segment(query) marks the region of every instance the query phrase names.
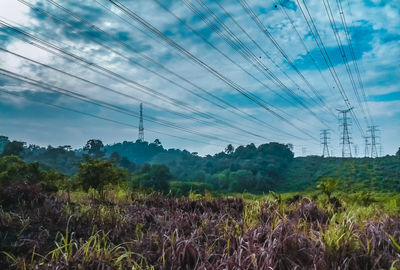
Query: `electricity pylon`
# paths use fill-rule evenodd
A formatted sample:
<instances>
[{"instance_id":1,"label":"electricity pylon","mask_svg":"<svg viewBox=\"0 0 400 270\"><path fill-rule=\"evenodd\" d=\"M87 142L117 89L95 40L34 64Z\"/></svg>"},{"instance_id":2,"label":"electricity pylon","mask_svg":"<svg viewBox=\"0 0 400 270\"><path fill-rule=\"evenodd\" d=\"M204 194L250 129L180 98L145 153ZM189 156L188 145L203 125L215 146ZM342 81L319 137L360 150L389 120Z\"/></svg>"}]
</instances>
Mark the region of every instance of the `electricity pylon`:
<instances>
[{"instance_id":1,"label":"electricity pylon","mask_svg":"<svg viewBox=\"0 0 400 270\"><path fill-rule=\"evenodd\" d=\"M144 133L143 116L143 106L141 102L140 105L140 115L139 126L138 137L138 141L143 142L144 140Z\"/></svg>"},{"instance_id":2,"label":"electricity pylon","mask_svg":"<svg viewBox=\"0 0 400 270\"><path fill-rule=\"evenodd\" d=\"M323 150L322 157L330 157L329 146L328 148L330 138L329 135L330 135L329 130L325 129L326 130L321 130L320 137L321 141L321 145L323 145Z\"/></svg>"},{"instance_id":3,"label":"electricity pylon","mask_svg":"<svg viewBox=\"0 0 400 270\"><path fill-rule=\"evenodd\" d=\"M371 158L374 158L379 156L377 146L379 143L378 141L379 137L377 134L379 130L378 131L377 126L369 126L368 128L368 132L370 136L371 140L370 146L371 144L371 150L370 152Z\"/></svg>"},{"instance_id":4,"label":"electricity pylon","mask_svg":"<svg viewBox=\"0 0 400 270\"><path fill-rule=\"evenodd\" d=\"M340 143L342 146L342 158L347 157L352 157L351 146L351 140L349 128L351 125L351 120L347 115L353 108L353 107L345 110L341 110L337 109L341 115L340 118L340 127L342 131L341 134Z\"/></svg>"},{"instance_id":5,"label":"electricity pylon","mask_svg":"<svg viewBox=\"0 0 400 270\"><path fill-rule=\"evenodd\" d=\"M364 157L368 157L369 155L369 140L368 142L369 137L367 136L362 137L364 138L365 147L364 150Z\"/></svg>"}]
</instances>

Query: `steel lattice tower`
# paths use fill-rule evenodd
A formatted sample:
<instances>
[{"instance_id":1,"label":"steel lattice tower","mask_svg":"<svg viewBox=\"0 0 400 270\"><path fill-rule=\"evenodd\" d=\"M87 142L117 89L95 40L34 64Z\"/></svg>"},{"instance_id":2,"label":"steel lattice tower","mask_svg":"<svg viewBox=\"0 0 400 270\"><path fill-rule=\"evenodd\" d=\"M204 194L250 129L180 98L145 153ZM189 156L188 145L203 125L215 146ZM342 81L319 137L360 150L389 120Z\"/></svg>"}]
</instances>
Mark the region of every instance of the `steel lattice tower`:
<instances>
[{"instance_id":1,"label":"steel lattice tower","mask_svg":"<svg viewBox=\"0 0 400 270\"><path fill-rule=\"evenodd\" d=\"M374 158L379 156L377 146L379 143L378 141L379 137L377 134L379 130L378 131L377 126L369 126L368 128L368 132L370 136L371 140L370 146L371 144L371 149L370 154L371 158Z\"/></svg>"},{"instance_id":2,"label":"steel lattice tower","mask_svg":"<svg viewBox=\"0 0 400 270\"><path fill-rule=\"evenodd\" d=\"M329 135L330 135L329 130L325 129L327 130L321 130L320 136L321 140L321 145L323 145L323 150L322 157L330 157L329 146L328 148L330 138Z\"/></svg>"},{"instance_id":3,"label":"steel lattice tower","mask_svg":"<svg viewBox=\"0 0 400 270\"><path fill-rule=\"evenodd\" d=\"M340 118L340 127L342 131L341 132L340 144L342 145L342 158L347 157L352 157L351 144L351 140L349 128L351 125L351 119L346 115L354 108L350 108L345 110L341 110L337 109L341 115Z\"/></svg>"},{"instance_id":4,"label":"steel lattice tower","mask_svg":"<svg viewBox=\"0 0 400 270\"><path fill-rule=\"evenodd\" d=\"M143 116L143 106L141 102L140 104L140 116L139 125L138 140L142 142L144 141L144 133Z\"/></svg>"},{"instance_id":5,"label":"steel lattice tower","mask_svg":"<svg viewBox=\"0 0 400 270\"><path fill-rule=\"evenodd\" d=\"M352 145L354 146L354 157L358 157L358 150L359 148L357 144Z\"/></svg>"},{"instance_id":6,"label":"steel lattice tower","mask_svg":"<svg viewBox=\"0 0 400 270\"><path fill-rule=\"evenodd\" d=\"M369 155L369 140L368 142L369 137L367 136L362 137L364 138L365 147L364 150L364 157L368 157Z\"/></svg>"}]
</instances>

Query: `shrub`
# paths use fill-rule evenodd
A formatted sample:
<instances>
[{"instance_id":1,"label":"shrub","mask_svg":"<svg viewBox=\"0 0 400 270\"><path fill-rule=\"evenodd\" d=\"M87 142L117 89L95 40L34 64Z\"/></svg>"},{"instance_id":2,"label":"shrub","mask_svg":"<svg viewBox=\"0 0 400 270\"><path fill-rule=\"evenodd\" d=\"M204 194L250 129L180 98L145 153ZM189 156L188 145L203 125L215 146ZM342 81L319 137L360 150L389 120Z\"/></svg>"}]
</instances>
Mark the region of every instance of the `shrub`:
<instances>
[{"instance_id":1,"label":"shrub","mask_svg":"<svg viewBox=\"0 0 400 270\"><path fill-rule=\"evenodd\" d=\"M330 200L331 196L331 195L335 190L339 183L338 179L329 177L327 177L322 179L317 186L317 187L320 191L328 196L328 200Z\"/></svg>"},{"instance_id":2,"label":"shrub","mask_svg":"<svg viewBox=\"0 0 400 270\"><path fill-rule=\"evenodd\" d=\"M84 190L87 191L91 188L96 189L99 193L101 198L104 199L104 190L107 185L112 184L118 184L122 182L126 181L127 175L127 171L117 168L114 163L110 161L87 158L85 162L81 162L79 165L79 171L77 175L77 181Z\"/></svg>"},{"instance_id":3,"label":"shrub","mask_svg":"<svg viewBox=\"0 0 400 270\"><path fill-rule=\"evenodd\" d=\"M164 165L153 165L145 164L141 170L139 170L139 174L133 177L132 183L134 187L138 187L142 189L150 189L161 192L165 194L169 192L169 181L173 178L168 167Z\"/></svg>"},{"instance_id":4,"label":"shrub","mask_svg":"<svg viewBox=\"0 0 400 270\"><path fill-rule=\"evenodd\" d=\"M0 185L8 185L12 183L21 183L32 184L40 182L42 176L42 172L39 168L39 163L36 162L32 163L26 163L20 158L16 156L6 156L0 158Z\"/></svg>"}]
</instances>

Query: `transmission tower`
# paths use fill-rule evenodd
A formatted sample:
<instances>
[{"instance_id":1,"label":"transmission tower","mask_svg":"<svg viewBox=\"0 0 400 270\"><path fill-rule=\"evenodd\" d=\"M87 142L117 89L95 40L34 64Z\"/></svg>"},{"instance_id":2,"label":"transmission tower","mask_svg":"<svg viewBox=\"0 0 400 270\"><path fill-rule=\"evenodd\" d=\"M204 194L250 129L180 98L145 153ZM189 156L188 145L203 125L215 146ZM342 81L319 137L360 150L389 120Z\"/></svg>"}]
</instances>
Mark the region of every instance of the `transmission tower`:
<instances>
[{"instance_id":1,"label":"transmission tower","mask_svg":"<svg viewBox=\"0 0 400 270\"><path fill-rule=\"evenodd\" d=\"M144 134L143 117L143 106L141 102L140 105L140 113L139 128L138 137L138 141L143 142L144 140Z\"/></svg>"},{"instance_id":2,"label":"transmission tower","mask_svg":"<svg viewBox=\"0 0 400 270\"><path fill-rule=\"evenodd\" d=\"M371 144L371 150L370 152L371 158L374 158L379 156L378 151L377 145L379 144L378 140L379 138L378 134L377 134L379 130L378 130L377 126L369 126L368 128L368 132L370 136L371 140L370 146Z\"/></svg>"},{"instance_id":3,"label":"transmission tower","mask_svg":"<svg viewBox=\"0 0 400 270\"><path fill-rule=\"evenodd\" d=\"M325 129L326 130L321 130L320 136L321 140L321 145L323 145L323 150L322 157L330 157L329 146L328 148L330 137L330 135L329 130Z\"/></svg>"},{"instance_id":4,"label":"transmission tower","mask_svg":"<svg viewBox=\"0 0 400 270\"><path fill-rule=\"evenodd\" d=\"M353 109L353 107L345 110L341 110L337 109L338 112L339 110L340 118L340 124L341 134L340 143L342 146L342 158L347 157L352 157L351 146L351 140L349 128L351 127L351 119L347 116L349 112Z\"/></svg>"},{"instance_id":5,"label":"transmission tower","mask_svg":"<svg viewBox=\"0 0 400 270\"><path fill-rule=\"evenodd\" d=\"M359 149L357 144L355 144L353 145L354 149L354 157L358 157L358 149Z\"/></svg>"},{"instance_id":6,"label":"transmission tower","mask_svg":"<svg viewBox=\"0 0 400 270\"><path fill-rule=\"evenodd\" d=\"M369 139L368 141L369 137L367 136L362 137L364 138L365 147L364 150L364 157L368 157L369 155Z\"/></svg>"}]
</instances>

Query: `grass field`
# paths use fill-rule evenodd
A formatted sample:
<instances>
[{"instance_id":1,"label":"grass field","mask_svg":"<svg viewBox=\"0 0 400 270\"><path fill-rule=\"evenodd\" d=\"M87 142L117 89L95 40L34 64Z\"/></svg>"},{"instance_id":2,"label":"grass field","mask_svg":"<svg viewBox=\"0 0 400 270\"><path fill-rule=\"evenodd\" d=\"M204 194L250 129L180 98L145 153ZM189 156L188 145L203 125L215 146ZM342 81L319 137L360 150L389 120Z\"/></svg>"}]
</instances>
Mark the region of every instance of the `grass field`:
<instances>
[{"instance_id":1,"label":"grass field","mask_svg":"<svg viewBox=\"0 0 400 270\"><path fill-rule=\"evenodd\" d=\"M66 193L61 191L56 194L42 192L40 185L10 185L1 191L0 230L0 269L400 269L400 195L388 193L333 193L330 198L316 191L300 194L272 194L266 195L236 194L220 196L210 194L200 195L191 193L189 197L175 198L153 193L148 194L128 191L122 187L109 188L104 199L100 201L94 191Z\"/></svg>"}]
</instances>

